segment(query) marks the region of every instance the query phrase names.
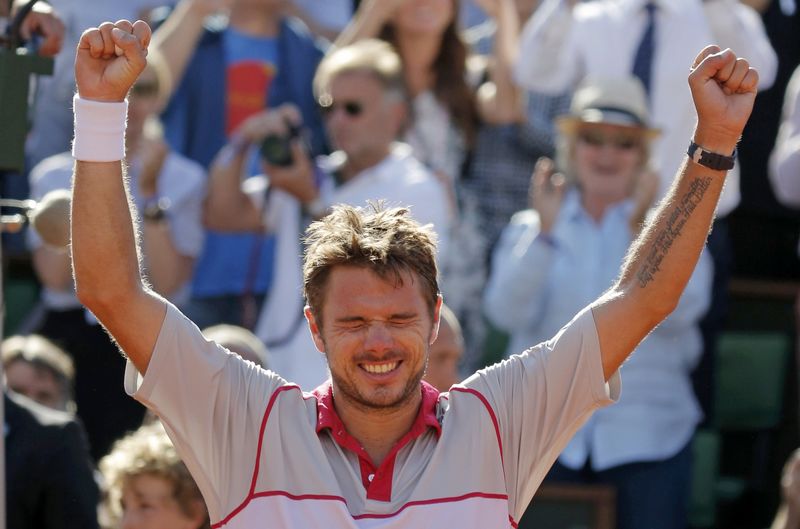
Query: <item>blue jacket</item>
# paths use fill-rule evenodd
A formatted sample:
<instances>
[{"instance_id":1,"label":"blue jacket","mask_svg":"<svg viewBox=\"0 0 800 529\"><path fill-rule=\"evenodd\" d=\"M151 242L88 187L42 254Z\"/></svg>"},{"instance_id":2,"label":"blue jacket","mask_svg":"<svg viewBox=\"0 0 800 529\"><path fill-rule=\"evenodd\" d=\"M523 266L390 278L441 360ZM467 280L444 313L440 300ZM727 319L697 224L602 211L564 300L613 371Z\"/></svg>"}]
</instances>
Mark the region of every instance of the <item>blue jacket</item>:
<instances>
[{"instance_id":1,"label":"blue jacket","mask_svg":"<svg viewBox=\"0 0 800 529\"><path fill-rule=\"evenodd\" d=\"M217 20L206 28L182 79L162 116L166 139L173 149L208 167L219 150L227 141L225 130L226 116L226 68L222 35L228 24ZM208 231L204 249L195 267L191 295L201 297L243 294L249 281L251 292L263 293L268 289L272 274L274 246L273 238L250 234L224 234ZM313 96L312 83L316 68L324 53L323 47L299 20L287 17L281 21L278 39L278 57L277 74L270 86L267 107L271 108L287 102L295 104L301 111L305 127L308 131L313 154L322 154L325 150L326 140L320 116ZM258 267L255 279L247 280L254 262Z\"/></svg>"}]
</instances>

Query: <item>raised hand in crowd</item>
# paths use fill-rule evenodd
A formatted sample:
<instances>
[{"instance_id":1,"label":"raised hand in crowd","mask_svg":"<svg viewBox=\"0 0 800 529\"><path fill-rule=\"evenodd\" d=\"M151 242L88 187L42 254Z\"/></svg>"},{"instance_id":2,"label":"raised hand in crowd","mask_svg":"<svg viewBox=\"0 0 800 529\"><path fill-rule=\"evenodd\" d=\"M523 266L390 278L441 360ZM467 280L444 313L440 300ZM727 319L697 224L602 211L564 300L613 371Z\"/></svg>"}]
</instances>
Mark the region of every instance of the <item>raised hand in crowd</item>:
<instances>
[{"instance_id":1,"label":"raised hand in crowd","mask_svg":"<svg viewBox=\"0 0 800 529\"><path fill-rule=\"evenodd\" d=\"M531 179L531 184L529 190L529 205L539 213L540 232L544 234L550 233L554 225L562 204L567 185L563 174L556 172L555 164L551 159L544 157L537 160Z\"/></svg>"},{"instance_id":2,"label":"raised hand in crowd","mask_svg":"<svg viewBox=\"0 0 800 529\"><path fill-rule=\"evenodd\" d=\"M783 470L780 484L782 501L775 519L770 529L796 529L800 528L800 449L793 452L785 463Z\"/></svg>"},{"instance_id":3,"label":"raised hand in crowd","mask_svg":"<svg viewBox=\"0 0 800 529\"><path fill-rule=\"evenodd\" d=\"M251 231L263 228L263 216L261 210L242 188L241 176L244 168L250 158L252 147L258 148L263 170L269 178L269 185L293 195L302 203L311 202L319 196L309 155L301 139L292 131L299 131L302 125L302 118L299 110L294 104L284 104L273 109L263 111L248 118L233 133L231 141L216 157L210 170L210 187L205 206L205 220L207 227L221 231ZM284 140L289 139L288 161L282 165L272 164L265 158L263 144L267 137L274 139L278 145L267 146L267 150L284 149Z\"/></svg>"},{"instance_id":4,"label":"raised hand in crowd","mask_svg":"<svg viewBox=\"0 0 800 529\"><path fill-rule=\"evenodd\" d=\"M34 36L40 36L41 40L38 44L37 54L44 56L54 56L61 50L65 33L65 27L63 22L48 4L41 2L34 4L31 12L25 16L20 27L20 36L27 41ZM14 16L25 3L17 0L12 6L10 15ZM2 14L2 8L0 8L0 14Z\"/></svg>"}]
</instances>

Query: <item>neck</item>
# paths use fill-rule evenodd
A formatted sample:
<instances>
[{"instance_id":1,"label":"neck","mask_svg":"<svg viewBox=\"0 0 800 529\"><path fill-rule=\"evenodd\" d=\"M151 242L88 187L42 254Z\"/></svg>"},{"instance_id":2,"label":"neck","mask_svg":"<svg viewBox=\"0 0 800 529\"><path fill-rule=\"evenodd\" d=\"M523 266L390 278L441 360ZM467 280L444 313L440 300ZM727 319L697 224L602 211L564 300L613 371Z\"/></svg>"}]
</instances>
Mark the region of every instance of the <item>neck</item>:
<instances>
[{"instance_id":1,"label":"neck","mask_svg":"<svg viewBox=\"0 0 800 529\"><path fill-rule=\"evenodd\" d=\"M230 13L229 21L230 27L247 35L258 37L275 37L279 34L280 20L280 15L272 10L252 7L238 3L234 3Z\"/></svg>"},{"instance_id":2,"label":"neck","mask_svg":"<svg viewBox=\"0 0 800 529\"><path fill-rule=\"evenodd\" d=\"M408 401L393 409L377 411L371 408L367 408L344 398L336 400L337 393L334 387L334 405L337 413L346 427L348 433L360 442L370 457L374 465L379 466L389 453L394 445L410 430L418 413L422 401L421 390L416 390Z\"/></svg>"},{"instance_id":3,"label":"neck","mask_svg":"<svg viewBox=\"0 0 800 529\"><path fill-rule=\"evenodd\" d=\"M435 80L433 64L439 53L442 43L442 39L440 35L424 34L415 35L403 34L397 34L397 45L400 55L403 59L403 64L405 71L405 76L410 94L413 97L433 87Z\"/></svg>"},{"instance_id":4,"label":"neck","mask_svg":"<svg viewBox=\"0 0 800 529\"><path fill-rule=\"evenodd\" d=\"M388 144L386 147L360 156L351 156L347 155L345 162L341 168L340 173L345 182L355 177L362 172L374 167L384 160L389 155L392 147Z\"/></svg>"},{"instance_id":5,"label":"neck","mask_svg":"<svg viewBox=\"0 0 800 529\"><path fill-rule=\"evenodd\" d=\"M581 202L584 209L594 221L599 222L601 221L606 211L613 205L623 200L622 198L616 199L611 199L608 197L583 193L582 195Z\"/></svg>"}]
</instances>

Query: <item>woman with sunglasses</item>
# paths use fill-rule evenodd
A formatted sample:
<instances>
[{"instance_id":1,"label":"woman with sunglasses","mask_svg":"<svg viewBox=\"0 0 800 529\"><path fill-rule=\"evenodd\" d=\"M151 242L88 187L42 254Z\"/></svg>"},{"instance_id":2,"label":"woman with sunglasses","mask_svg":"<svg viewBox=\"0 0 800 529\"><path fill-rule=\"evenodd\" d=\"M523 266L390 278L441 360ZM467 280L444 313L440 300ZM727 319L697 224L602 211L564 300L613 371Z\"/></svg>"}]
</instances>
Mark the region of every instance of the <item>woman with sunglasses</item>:
<instances>
[{"instance_id":1,"label":"woman with sunglasses","mask_svg":"<svg viewBox=\"0 0 800 529\"><path fill-rule=\"evenodd\" d=\"M493 254L492 269L484 300L485 315L498 327L511 335L511 353L555 335L571 314L602 293L617 276L623 260L656 191L657 181L648 168L650 143L659 133L648 126L647 100L640 82L633 77L587 80L574 94L570 114L558 119L557 163L563 173L555 172L555 163L545 158L538 161L531 181L530 208L517 213L505 229ZM702 346L698 323L710 303L711 263L704 251L676 310L641 343L630 359L620 368L625 387L618 404L598 411L568 444L548 477L551 481L610 484L616 488L618 528L683 529L686 525L686 509L691 479L691 438L702 416L689 377L701 354Z\"/></svg>"}]
</instances>

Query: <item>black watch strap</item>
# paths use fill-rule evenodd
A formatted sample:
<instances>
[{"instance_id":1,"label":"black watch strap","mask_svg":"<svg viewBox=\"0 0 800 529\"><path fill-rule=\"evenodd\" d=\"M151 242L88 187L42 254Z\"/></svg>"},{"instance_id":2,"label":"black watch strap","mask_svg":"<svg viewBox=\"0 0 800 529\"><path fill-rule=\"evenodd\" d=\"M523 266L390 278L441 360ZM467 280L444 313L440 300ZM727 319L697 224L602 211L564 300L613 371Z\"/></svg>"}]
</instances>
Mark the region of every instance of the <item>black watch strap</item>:
<instances>
[{"instance_id":1,"label":"black watch strap","mask_svg":"<svg viewBox=\"0 0 800 529\"><path fill-rule=\"evenodd\" d=\"M687 152L688 156L696 163L714 170L725 171L732 169L735 166L736 148L730 156L723 155L706 150L702 147L692 141L689 145Z\"/></svg>"}]
</instances>

